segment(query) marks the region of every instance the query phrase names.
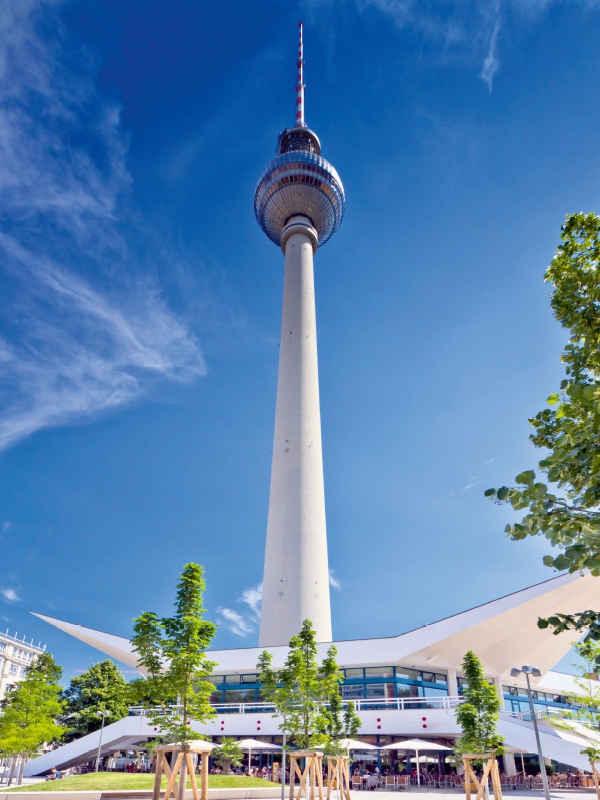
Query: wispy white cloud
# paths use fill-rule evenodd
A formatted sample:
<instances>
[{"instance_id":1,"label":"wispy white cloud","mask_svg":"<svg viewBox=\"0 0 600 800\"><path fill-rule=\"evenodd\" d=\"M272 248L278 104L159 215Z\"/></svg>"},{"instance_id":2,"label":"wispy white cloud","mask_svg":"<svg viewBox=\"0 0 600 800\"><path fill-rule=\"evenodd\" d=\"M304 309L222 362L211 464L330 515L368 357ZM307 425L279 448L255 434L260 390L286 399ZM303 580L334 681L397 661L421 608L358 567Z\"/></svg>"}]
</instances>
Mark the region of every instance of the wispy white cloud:
<instances>
[{"instance_id":1,"label":"wispy white cloud","mask_svg":"<svg viewBox=\"0 0 600 800\"><path fill-rule=\"evenodd\" d=\"M0 311L0 450L39 429L87 417L134 401L157 380L188 381L206 373L201 350L187 322L171 309L159 280L157 261L176 262L176 257L152 242L152 231L130 203L131 177L127 168L127 137L121 129L119 109L99 97L94 86L94 66L88 54L70 39L57 14L62 0L6 0L0 13L0 280L3 301Z\"/></svg>"},{"instance_id":2,"label":"wispy white cloud","mask_svg":"<svg viewBox=\"0 0 600 800\"><path fill-rule=\"evenodd\" d=\"M226 627L232 632L237 635L245 638L255 630L255 626L250 622L241 614L232 609L225 607L216 609L222 618Z\"/></svg>"},{"instance_id":3,"label":"wispy white cloud","mask_svg":"<svg viewBox=\"0 0 600 800\"><path fill-rule=\"evenodd\" d=\"M467 491L479 484L483 482L477 478L479 477L477 476L473 476L469 482L463 487L463 491Z\"/></svg>"},{"instance_id":4,"label":"wispy white cloud","mask_svg":"<svg viewBox=\"0 0 600 800\"><path fill-rule=\"evenodd\" d=\"M257 586L243 591L242 596L235 602L247 605L250 611L241 613L230 608L224 607L218 608L217 611L221 618L222 622L226 628L235 634L245 638L256 630L257 625L260 620L260 609L262 598L262 583Z\"/></svg>"},{"instance_id":5,"label":"wispy white cloud","mask_svg":"<svg viewBox=\"0 0 600 800\"><path fill-rule=\"evenodd\" d=\"M489 464L495 462L496 458L497 457L495 457L488 459L484 460L483 464Z\"/></svg>"},{"instance_id":6,"label":"wispy white cloud","mask_svg":"<svg viewBox=\"0 0 600 800\"><path fill-rule=\"evenodd\" d=\"M15 590L11 588L2 588L0 591L7 602L11 603L21 601L17 594Z\"/></svg>"},{"instance_id":7,"label":"wispy white cloud","mask_svg":"<svg viewBox=\"0 0 600 800\"><path fill-rule=\"evenodd\" d=\"M262 595L262 590L263 588L262 583L255 587L244 591L240 600L244 603L249 606L254 616L258 619L260 618Z\"/></svg>"},{"instance_id":8,"label":"wispy white cloud","mask_svg":"<svg viewBox=\"0 0 600 800\"><path fill-rule=\"evenodd\" d=\"M341 588L341 584L339 580L334 574L333 570L329 568L329 584L334 588L339 591Z\"/></svg>"},{"instance_id":9,"label":"wispy white cloud","mask_svg":"<svg viewBox=\"0 0 600 800\"><path fill-rule=\"evenodd\" d=\"M498 36L500 29L500 0L497 1L495 8L492 9L492 15L494 18L493 26L489 40L489 49L483 63L483 67L480 76L487 85L490 93L493 87L493 79L499 68L499 63L496 51L497 49Z\"/></svg>"},{"instance_id":10,"label":"wispy white cloud","mask_svg":"<svg viewBox=\"0 0 600 800\"><path fill-rule=\"evenodd\" d=\"M516 18L526 22L532 21L551 7L560 3L578 7L582 9L597 9L600 5L600 0L352 0L360 10L373 6L389 18L400 28L411 28L417 31L424 41L431 43L439 48L439 54L444 61L455 59L481 64L480 76L491 92L494 78L499 68L498 48L501 29L501 12L503 7L510 8ZM305 0L311 9L329 8L338 0Z\"/></svg>"},{"instance_id":11,"label":"wispy white cloud","mask_svg":"<svg viewBox=\"0 0 600 800\"><path fill-rule=\"evenodd\" d=\"M2 532L3 534L8 532L13 526L10 520L5 520L2 526Z\"/></svg>"}]
</instances>

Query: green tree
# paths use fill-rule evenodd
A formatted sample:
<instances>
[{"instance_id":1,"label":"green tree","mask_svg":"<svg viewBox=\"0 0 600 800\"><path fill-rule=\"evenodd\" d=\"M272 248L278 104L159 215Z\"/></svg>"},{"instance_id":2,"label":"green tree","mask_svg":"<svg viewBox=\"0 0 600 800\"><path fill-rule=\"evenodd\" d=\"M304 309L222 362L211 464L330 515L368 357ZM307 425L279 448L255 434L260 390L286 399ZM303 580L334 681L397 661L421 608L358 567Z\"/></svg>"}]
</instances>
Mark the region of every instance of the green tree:
<instances>
[{"instance_id":1,"label":"green tree","mask_svg":"<svg viewBox=\"0 0 600 800\"><path fill-rule=\"evenodd\" d=\"M547 720L552 727L574 732L588 741L590 745L579 752L591 760L600 760L600 750L597 737L600 730L600 689L598 689L597 673L600 667L600 645L595 641L591 639L587 641L574 644L574 649L584 662L583 668L580 664L573 664L580 672L573 678L578 690L567 695L573 710L569 711L564 710L560 716L553 714L547 716Z\"/></svg>"},{"instance_id":2,"label":"green tree","mask_svg":"<svg viewBox=\"0 0 600 800\"><path fill-rule=\"evenodd\" d=\"M316 634L311 622L308 618L303 623L301 631L290 640L288 655L284 667L276 674L272 669L272 655L267 651L261 653L257 666L263 697L275 703L276 715L282 717L280 728L302 750L329 743L326 720L323 715L324 707L335 693L339 694L339 684L342 678L335 661L336 648L331 645L322 664L318 665Z\"/></svg>"},{"instance_id":3,"label":"green tree","mask_svg":"<svg viewBox=\"0 0 600 800\"><path fill-rule=\"evenodd\" d=\"M361 724L360 718L356 713L354 705L351 701L347 701L345 710L340 691L340 685L344 680L337 664L337 648L332 645L329 649L327 655L322 664L320 672L325 684L329 688L329 692L324 699L325 703L322 707L317 724L318 730L327 738L324 751L325 755L340 755L346 753L346 749L341 744L342 739L355 738L358 734Z\"/></svg>"},{"instance_id":4,"label":"green tree","mask_svg":"<svg viewBox=\"0 0 600 800\"><path fill-rule=\"evenodd\" d=\"M202 566L190 563L185 565L178 582L174 616L160 619L154 612L143 612L134 622L133 649L138 655L138 663L148 674L148 694L154 706L158 701L158 708L151 708L150 719L164 739L184 744L204 737L190 729L191 720L204 722L216 716L209 700L215 685L204 679L210 676L216 664L206 658L205 653L216 633L216 625L204 619L203 595L205 588Z\"/></svg>"},{"instance_id":5,"label":"green tree","mask_svg":"<svg viewBox=\"0 0 600 800\"><path fill-rule=\"evenodd\" d=\"M0 704L0 753L7 756L21 755L23 767L25 757L30 757L38 753L44 743L60 740L66 729L55 721L61 714L63 703L60 698L61 690L59 682L63 672L49 653L43 653L27 668L24 680L12 686Z\"/></svg>"},{"instance_id":6,"label":"green tree","mask_svg":"<svg viewBox=\"0 0 600 800\"><path fill-rule=\"evenodd\" d=\"M130 700L128 684L116 664L110 658L93 665L83 673L72 678L69 687L61 694L65 704L60 720L68 730L66 737L67 741L72 741L101 728L102 718L98 715L98 711L109 712L109 716L105 720L106 725L127 717Z\"/></svg>"},{"instance_id":7,"label":"green tree","mask_svg":"<svg viewBox=\"0 0 600 800\"><path fill-rule=\"evenodd\" d=\"M229 774L230 766L234 768L241 766L243 757L243 751L237 740L224 736L219 746L214 749L211 753L212 758L218 765L222 767L224 774Z\"/></svg>"},{"instance_id":8,"label":"green tree","mask_svg":"<svg viewBox=\"0 0 600 800\"><path fill-rule=\"evenodd\" d=\"M481 754L493 752L500 755L503 751L502 743L504 739L497 732L498 714L501 704L496 687L487 681L481 661L473 651L468 651L464 656L462 667L467 686L463 692L464 702L456 707L456 718L462 730L462 736L454 753L464 753Z\"/></svg>"},{"instance_id":9,"label":"green tree","mask_svg":"<svg viewBox=\"0 0 600 800\"><path fill-rule=\"evenodd\" d=\"M594 576L600 575L600 223L597 215L580 213L568 216L560 234L562 241L545 275L545 280L553 286L551 304L555 317L569 332L569 339L562 355L566 373L558 391L547 398L549 406L529 420L534 429L530 440L545 453L537 466L557 488L551 492L546 483L537 480L534 469L523 471L515 478L516 486L487 490L485 494L500 503L510 503L515 510L528 510L521 522L506 526L506 534L514 540L541 535L561 551L557 556L547 555L543 560L547 566L572 572L589 569ZM537 622L541 628L551 627L556 634L568 629L588 632L586 637L600 641L600 613L594 610L584 610L572 615L557 614Z\"/></svg>"}]
</instances>

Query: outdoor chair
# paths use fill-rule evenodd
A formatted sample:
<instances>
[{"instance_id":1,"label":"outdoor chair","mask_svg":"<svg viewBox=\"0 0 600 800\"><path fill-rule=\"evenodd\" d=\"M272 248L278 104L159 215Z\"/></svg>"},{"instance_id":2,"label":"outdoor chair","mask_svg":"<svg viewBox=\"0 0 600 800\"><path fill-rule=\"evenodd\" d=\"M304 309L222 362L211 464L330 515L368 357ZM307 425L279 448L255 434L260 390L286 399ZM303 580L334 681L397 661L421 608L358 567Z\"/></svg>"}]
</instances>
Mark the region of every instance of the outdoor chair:
<instances>
[{"instance_id":1,"label":"outdoor chair","mask_svg":"<svg viewBox=\"0 0 600 800\"><path fill-rule=\"evenodd\" d=\"M409 785L409 775L407 774L397 775L396 781L396 785L399 790L403 789L407 789Z\"/></svg>"},{"instance_id":2,"label":"outdoor chair","mask_svg":"<svg viewBox=\"0 0 600 800\"><path fill-rule=\"evenodd\" d=\"M362 780L360 775L353 775L352 778L352 788L358 790L362 789Z\"/></svg>"},{"instance_id":3,"label":"outdoor chair","mask_svg":"<svg viewBox=\"0 0 600 800\"><path fill-rule=\"evenodd\" d=\"M396 788L396 783L395 776L393 775L386 775L385 778L385 788L391 787L392 791Z\"/></svg>"}]
</instances>

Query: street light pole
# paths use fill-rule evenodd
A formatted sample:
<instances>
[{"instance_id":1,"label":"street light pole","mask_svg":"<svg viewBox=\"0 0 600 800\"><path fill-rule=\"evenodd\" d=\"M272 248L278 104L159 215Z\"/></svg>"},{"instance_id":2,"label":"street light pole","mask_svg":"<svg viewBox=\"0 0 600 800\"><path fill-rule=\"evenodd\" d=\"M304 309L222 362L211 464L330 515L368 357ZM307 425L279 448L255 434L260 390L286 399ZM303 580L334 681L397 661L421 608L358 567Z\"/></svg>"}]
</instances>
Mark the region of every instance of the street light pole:
<instances>
[{"instance_id":1,"label":"street light pole","mask_svg":"<svg viewBox=\"0 0 600 800\"><path fill-rule=\"evenodd\" d=\"M106 711L97 711L96 714L102 717L102 721L101 725L99 742L96 761L95 768L96 774L99 770L99 764L101 752L102 741L103 731L105 720L109 715L110 717L110 712Z\"/></svg>"},{"instance_id":2,"label":"street light pole","mask_svg":"<svg viewBox=\"0 0 600 800\"><path fill-rule=\"evenodd\" d=\"M544 790L545 800L550 800L548 780L542 750L537 720L536 712L534 706L530 681L530 675L537 677L541 677L541 672L538 668L527 665L525 665L520 668L513 668L510 673L512 677L516 677L521 673L525 674L528 695L536 741L540 769Z\"/></svg>"}]
</instances>

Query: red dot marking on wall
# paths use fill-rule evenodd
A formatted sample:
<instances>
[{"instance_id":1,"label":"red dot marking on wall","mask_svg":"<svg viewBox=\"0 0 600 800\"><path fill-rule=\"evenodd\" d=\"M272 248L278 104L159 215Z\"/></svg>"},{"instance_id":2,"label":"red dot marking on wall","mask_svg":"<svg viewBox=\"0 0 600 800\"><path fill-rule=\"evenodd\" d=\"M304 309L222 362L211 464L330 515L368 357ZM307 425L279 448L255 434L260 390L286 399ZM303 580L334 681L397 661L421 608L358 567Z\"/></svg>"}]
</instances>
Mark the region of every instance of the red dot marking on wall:
<instances>
[{"instance_id":1,"label":"red dot marking on wall","mask_svg":"<svg viewBox=\"0 0 600 800\"><path fill-rule=\"evenodd\" d=\"M261 721L259 720L257 720L257 724L260 725L261 723Z\"/></svg>"},{"instance_id":2,"label":"red dot marking on wall","mask_svg":"<svg viewBox=\"0 0 600 800\"><path fill-rule=\"evenodd\" d=\"M381 729L381 725L378 725L377 728L380 729Z\"/></svg>"},{"instance_id":3,"label":"red dot marking on wall","mask_svg":"<svg viewBox=\"0 0 600 800\"><path fill-rule=\"evenodd\" d=\"M381 719L379 718L377 718L377 722L381 722Z\"/></svg>"},{"instance_id":4,"label":"red dot marking on wall","mask_svg":"<svg viewBox=\"0 0 600 800\"><path fill-rule=\"evenodd\" d=\"M426 717L422 717L422 721L426 721L427 719Z\"/></svg>"},{"instance_id":5,"label":"red dot marking on wall","mask_svg":"<svg viewBox=\"0 0 600 800\"><path fill-rule=\"evenodd\" d=\"M425 723L422 727L425 729L426 727L427 729L427 725Z\"/></svg>"},{"instance_id":6,"label":"red dot marking on wall","mask_svg":"<svg viewBox=\"0 0 600 800\"><path fill-rule=\"evenodd\" d=\"M260 727L257 727L257 731L260 731Z\"/></svg>"}]
</instances>

